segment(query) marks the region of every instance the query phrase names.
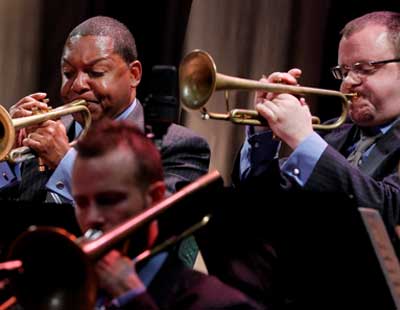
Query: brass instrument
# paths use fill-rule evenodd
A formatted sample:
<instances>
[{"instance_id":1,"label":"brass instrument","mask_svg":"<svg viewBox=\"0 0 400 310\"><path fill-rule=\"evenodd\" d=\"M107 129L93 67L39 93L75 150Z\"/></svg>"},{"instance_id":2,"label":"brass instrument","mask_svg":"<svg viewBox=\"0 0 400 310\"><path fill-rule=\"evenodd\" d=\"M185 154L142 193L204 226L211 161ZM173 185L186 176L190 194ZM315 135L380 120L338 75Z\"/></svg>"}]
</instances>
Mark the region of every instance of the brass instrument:
<instances>
[{"instance_id":1,"label":"brass instrument","mask_svg":"<svg viewBox=\"0 0 400 310\"><path fill-rule=\"evenodd\" d=\"M94 273L93 264L113 248L125 241L141 228L192 194L216 184L222 184L222 178L217 170L203 176L157 204L98 237L98 231L89 231L83 239L77 238L63 229L46 227L34 227L17 238L10 250L10 257L18 267L22 272L12 281L16 296L9 299L22 305L23 309L44 310L61 310L65 309L90 310L94 309L97 291L96 278ZM133 260L136 263L150 256L156 251L162 250L167 246L202 227L208 222L210 216L205 216L202 221L192 226L177 237L171 238L152 249L143 252ZM96 236L94 240L89 240L91 236ZM16 264L19 259L22 264Z\"/></svg>"},{"instance_id":2,"label":"brass instrument","mask_svg":"<svg viewBox=\"0 0 400 310\"><path fill-rule=\"evenodd\" d=\"M91 122L91 114L87 107L87 102L84 100L76 100L74 101L59 107L48 111L30 116L12 119L6 109L2 106L0 106L0 161L7 161L13 163L18 163L31 158L35 157L35 156L28 147L21 147L13 149L16 136L16 131L23 128L41 123L48 120L52 120L60 118L62 116L79 112L84 115L84 128L81 136L85 134L90 126Z\"/></svg>"},{"instance_id":3,"label":"brass instrument","mask_svg":"<svg viewBox=\"0 0 400 310\"><path fill-rule=\"evenodd\" d=\"M229 110L228 90L262 90L275 93L287 93L301 95L313 95L334 96L341 99L342 107L342 113L335 123L327 125L321 125L318 117L313 117L313 129L331 130L342 125L346 119L348 111L349 100L357 95L355 94L347 94L337 91L316 88L295 86L271 83L264 83L257 81L234 77L218 73L213 59L207 52L200 50L194 50L185 56L180 65L179 72L180 96L183 106L190 110L197 110L201 109L203 119L227 120L238 124L257 125L268 126L266 120L260 116L258 112L254 110L238 109ZM220 113L208 112L205 106L214 91L220 90L225 90L225 94L227 113Z\"/></svg>"}]
</instances>

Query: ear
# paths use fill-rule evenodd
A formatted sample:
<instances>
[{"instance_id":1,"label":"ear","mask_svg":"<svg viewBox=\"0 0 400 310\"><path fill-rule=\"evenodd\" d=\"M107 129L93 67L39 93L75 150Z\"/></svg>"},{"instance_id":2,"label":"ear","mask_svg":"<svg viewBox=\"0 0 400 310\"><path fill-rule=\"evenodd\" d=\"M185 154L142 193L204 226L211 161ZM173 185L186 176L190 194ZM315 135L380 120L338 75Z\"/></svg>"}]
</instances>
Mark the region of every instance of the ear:
<instances>
[{"instance_id":1,"label":"ear","mask_svg":"<svg viewBox=\"0 0 400 310\"><path fill-rule=\"evenodd\" d=\"M138 86L141 80L142 74L142 66L140 62L141 61L135 60L129 64L130 75L131 79L131 86L135 88Z\"/></svg>"},{"instance_id":2,"label":"ear","mask_svg":"<svg viewBox=\"0 0 400 310\"><path fill-rule=\"evenodd\" d=\"M165 193L166 189L164 181L158 181L150 185L147 194L148 204L146 204L150 207L161 201L165 198Z\"/></svg>"},{"instance_id":3,"label":"ear","mask_svg":"<svg viewBox=\"0 0 400 310\"><path fill-rule=\"evenodd\" d=\"M149 187L146 198L147 200L147 206L150 207L154 206L156 204L161 201L165 198L165 193L166 189L164 181L157 181L149 186ZM147 240L149 249L151 247L152 247L158 235L158 224L157 220L155 220L150 223L149 227L148 240Z\"/></svg>"}]
</instances>

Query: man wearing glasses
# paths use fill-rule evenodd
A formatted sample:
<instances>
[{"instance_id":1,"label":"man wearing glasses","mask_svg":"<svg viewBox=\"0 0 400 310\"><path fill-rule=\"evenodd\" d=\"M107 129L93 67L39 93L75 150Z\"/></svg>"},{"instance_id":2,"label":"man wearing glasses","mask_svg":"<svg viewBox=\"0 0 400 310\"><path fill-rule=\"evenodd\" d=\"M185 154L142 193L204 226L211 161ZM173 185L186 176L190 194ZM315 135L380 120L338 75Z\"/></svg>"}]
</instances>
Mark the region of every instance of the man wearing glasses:
<instances>
[{"instance_id":1,"label":"man wearing glasses","mask_svg":"<svg viewBox=\"0 0 400 310\"><path fill-rule=\"evenodd\" d=\"M400 198L400 182L398 172L400 156L400 13L388 12L374 12L350 21L343 29L338 51L338 66L331 69L334 77L342 81L340 89L343 93L356 93L350 105L349 122L334 130L327 133L316 133L312 126L312 116L304 98L299 98L287 93L278 94L258 91L255 97L255 106L260 115L267 120L269 128L248 127L246 140L241 150L239 164L233 176L237 183L258 189L257 196L263 195L264 202L255 204L254 213L260 213L264 210L283 210L285 219L278 223L286 225L285 220L289 222L300 222L298 233L312 229L305 224L291 212L306 212L309 203L316 205L327 212L320 218L313 218L314 222L327 223L330 217L341 209L341 205L332 203L335 197L349 197L349 203L343 201L347 210L353 210L354 206L375 209L379 211L385 223L392 242L397 244L396 226L399 222ZM301 76L301 69L292 69L286 73L274 72L260 82L298 85L297 79ZM293 151L287 158L279 158L278 154L281 142L285 142ZM263 227L268 230L275 220L265 215ZM298 192L309 195L310 201L296 201ZM292 211L287 208L285 197L291 196L293 206ZM278 197L280 203L271 204L271 197L277 193L283 195ZM344 219L343 223L337 222L337 234L350 219ZM258 273L253 276L258 279L267 278L266 274ZM322 282L319 289L328 291L327 284ZM346 256L341 247L331 249ZM275 244L277 260L282 253ZM295 280L302 284L307 276L306 270L303 278ZM314 234L325 234L315 228ZM327 268L335 267L325 262ZM332 290L337 293L338 287ZM304 238L301 243L307 243Z\"/></svg>"},{"instance_id":2,"label":"man wearing glasses","mask_svg":"<svg viewBox=\"0 0 400 310\"><path fill-rule=\"evenodd\" d=\"M338 66L331 69L335 78L341 80L340 90L344 93L356 93L351 103L349 112L350 122L322 136L313 130L310 110L303 98L299 99L290 94L275 94L264 92L258 92L255 99L256 110L268 121L271 130L249 128L247 138L241 151L240 164L240 181L244 182L270 171L271 166L279 166L281 178L299 188L318 193L323 192L344 194L351 198L359 207L379 209L393 242L396 240L395 227L399 222L400 186L398 171L400 156L400 14L392 12L373 12L351 21L342 30L338 53ZM293 69L286 73L275 72L260 81L295 85L302 72L298 69ZM285 142L293 151L286 160L278 160L276 154L281 141ZM278 139L273 140L273 133Z\"/></svg>"}]
</instances>

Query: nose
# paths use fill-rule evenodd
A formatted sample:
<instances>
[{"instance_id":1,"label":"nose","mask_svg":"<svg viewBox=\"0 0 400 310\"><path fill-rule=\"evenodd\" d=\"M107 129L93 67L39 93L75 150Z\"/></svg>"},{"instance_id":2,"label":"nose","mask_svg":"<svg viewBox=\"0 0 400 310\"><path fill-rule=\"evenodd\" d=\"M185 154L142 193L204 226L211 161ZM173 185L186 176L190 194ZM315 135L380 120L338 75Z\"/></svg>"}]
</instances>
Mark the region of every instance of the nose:
<instances>
[{"instance_id":1,"label":"nose","mask_svg":"<svg viewBox=\"0 0 400 310\"><path fill-rule=\"evenodd\" d=\"M341 87L341 91L344 92L350 92L353 88L355 86L360 85L362 81L360 77L355 73L353 71L349 71L346 77L342 80Z\"/></svg>"},{"instance_id":2,"label":"nose","mask_svg":"<svg viewBox=\"0 0 400 310\"><path fill-rule=\"evenodd\" d=\"M90 90L90 87L88 83L88 77L86 73L80 72L79 72L74 80L72 85L71 88L72 91L78 94L82 94Z\"/></svg>"},{"instance_id":3,"label":"nose","mask_svg":"<svg viewBox=\"0 0 400 310\"><path fill-rule=\"evenodd\" d=\"M87 207L86 218L86 227L88 228L97 229L101 230L105 222L104 218L101 211L96 207L95 203L91 203L91 205Z\"/></svg>"}]
</instances>

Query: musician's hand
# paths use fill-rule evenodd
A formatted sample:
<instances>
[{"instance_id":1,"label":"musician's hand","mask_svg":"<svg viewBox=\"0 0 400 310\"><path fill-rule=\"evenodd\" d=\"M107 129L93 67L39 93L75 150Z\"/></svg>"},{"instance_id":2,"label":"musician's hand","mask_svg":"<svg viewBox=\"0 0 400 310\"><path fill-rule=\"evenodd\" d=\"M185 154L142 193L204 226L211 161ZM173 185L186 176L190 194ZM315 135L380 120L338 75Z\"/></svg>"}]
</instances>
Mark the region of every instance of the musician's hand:
<instances>
[{"instance_id":1,"label":"musician's hand","mask_svg":"<svg viewBox=\"0 0 400 310\"><path fill-rule=\"evenodd\" d=\"M32 110L36 108L39 110L45 110L49 107L48 106L46 102L42 101L46 99L47 95L47 94L42 92L38 92L27 96L21 99L14 105L10 107L10 115L12 118L16 118L29 116L33 114Z\"/></svg>"},{"instance_id":2,"label":"musician's hand","mask_svg":"<svg viewBox=\"0 0 400 310\"><path fill-rule=\"evenodd\" d=\"M65 155L68 151L70 147L66 133L65 127L61 121L48 120L44 122L37 127L34 131L29 133L27 137L23 141L23 145L32 148L43 161L44 164L51 169L55 169L58 165L61 160Z\"/></svg>"},{"instance_id":3,"label":"musician's hand","mask_svg":"<svg viewBox=\"0 0 400 310\"><path fill-rule=\"evenodd\" d=\"M312 123L312 116L308 106L303 98L299 99L292 95L288 94L279 94L271 100L264 99L262 103L257 104L256 109L260 114L263 117L267 120L270 127L274 134L289 145L293 150L309 135L313 132Z\"/></svg>"},{"instance_id":4,"label":"musician's hand","mask_svg":"<svg viewBox=\"0 0 400 310\"><path fill-rule=\"evenodd\" d=\"M47 94L42 92L38 92L27 96L20 99L17 103L10 107L9 111L11 118L17 118L30 116L34 113L31 111L35 109L40 110L45 110L49 108L46 102L43 102L43 100L46 101ZM15 147L22 146L22 142L25 137L29 134L29 128L24 128L19 130L16 134L16 140Z\"/></svg>"},{"instance_id":5,"label":"musician's hand","mask_svg":"<svg viewBox=\"0 0 400 310\"><path fill-rule=\"evenodd\" d=\"M300 69L294 68L286 72L275 72L271 73L268 77L263 76L260 80L260 82L265 83L271 83L291 85L298 85L297 79L300 78L302 73ZM254 101L255 105L259 103L262 103L264 99L271 100L279 94L262 90L256 91L256 92Z\"/></svg>"},{"instance_id":6,"label":"musician's hand","mask_svg":"<svg viewBox=\"0 0 400 310\"><path fill-rule=\"evenodd\" d=\"M294 86L298 85L297 79L300 78L302 73L300 69L294 68L286 72L275 72L271 73L268 77L263 76L259 81L263 83L273 83L290 85L294 85ZM272 100L279 94L262 90L256 91L254 102L254 106L260 103L262 103L266 100ZM255 131L263 131L269 129L269 127L255 127Z\"/></svg>"},{"instance_id":7,"label":"musician's hand","mask_svg":"<svg viewBox=\"0 0 400 310\"><path fill-rule=\"evenodd\" d=\"M97 263L95 268L98 278L100 288L105 289L112 297L117 297L133 289L144 288L144 286L137 274L133 262L128 257L122 256L117 250L113 250L105 256Z\"/></svg>"}]
</instances>

